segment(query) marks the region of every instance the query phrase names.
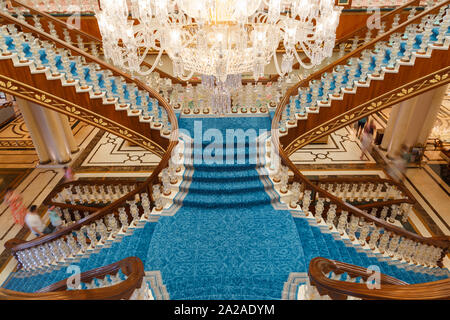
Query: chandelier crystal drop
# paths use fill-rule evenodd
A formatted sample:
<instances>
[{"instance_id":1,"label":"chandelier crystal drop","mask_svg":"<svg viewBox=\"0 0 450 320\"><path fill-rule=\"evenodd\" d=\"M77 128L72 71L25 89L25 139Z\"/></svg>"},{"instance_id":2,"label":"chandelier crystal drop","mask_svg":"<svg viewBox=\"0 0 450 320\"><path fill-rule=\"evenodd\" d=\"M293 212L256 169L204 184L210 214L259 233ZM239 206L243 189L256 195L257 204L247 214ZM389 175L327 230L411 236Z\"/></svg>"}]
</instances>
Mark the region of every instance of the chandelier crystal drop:
<instances>
[{"instance_id":1,"label":"chandelier crystal drop","mask_svg":"<svg viewBox=\"0 0 450 320\"><path fill-rule=\"evenodd\" d=\"M231 94L242 87L242 78L240 74L232 74L227 76L225 82L218 80L215 76L209 75L202 75L201 88L206 94L210 96L210 104L213 110L213 114L223 115L231 112Z\"/></svg>"},{"instance_id":2,"label":"chandelier crystal drop","mask_svg":"<svg viewBox=\"0 0 450 320\"><path fill-rule=\"evenodd\" d=\"M310 68L331 56L335 41L335 33L342 7L336 7L333 0L99 0L100 7L96 14L103 41L104 55L116 65L136 75L144 76L150 74L159 63L163 52L167 53L173 64L174 76L187 81L195 74L215 76L220 82L226 83L228 75L252 73L255 80L264 76L264 68L273 58L278 74L284 76L290 72L296 60L305 68ZM149 50L158 53L152 68L141 66ZM276 53L282 41L285 51L279 64ZM306 55L301 57L297 52L300 48Z\"/></svg>"}]
</instances>

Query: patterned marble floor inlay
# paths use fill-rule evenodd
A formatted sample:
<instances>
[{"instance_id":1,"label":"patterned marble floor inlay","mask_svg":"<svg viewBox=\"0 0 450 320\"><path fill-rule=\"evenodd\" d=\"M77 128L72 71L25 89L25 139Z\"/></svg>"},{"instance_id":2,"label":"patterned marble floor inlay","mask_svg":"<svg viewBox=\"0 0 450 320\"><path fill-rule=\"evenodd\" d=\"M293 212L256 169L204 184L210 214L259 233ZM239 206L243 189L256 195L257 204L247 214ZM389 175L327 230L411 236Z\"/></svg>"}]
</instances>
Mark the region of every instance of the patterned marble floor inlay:
<instances>
[{"instance_id":1,"label":"patterned marble floor inlay","mask_svg":"<svg viewBox=\"0 0 450 320\"><path fill-rule=\"evenodd\" d=\"M362 163L369 164L367 163L373 164L377 162L373 158L367 151L364 155L363 160L360 159L361 153L361 143L355 134L355 132L352 128L344 127L331 134L328 139L328 144L314 144L308 145L295 152L290 158L296 164L330 164L349 163L358 164Z\"/></svg>"},{"instance_id":2,"label":"patterned marble floor inlay","mask_svg":"<svg viewBox=\"0 0 450 320\"><path fill-rule=\"evenodd\" d=\"M14 119L3 126L0 130L0 149L34 149L33 143L30 134L21 115Z\"/></svg>"},{"instance_id":3,"label":"patterned marble floor inlay","mask_svg":"<svg viewBox=\"0 0 450 320\"><path fill-rule=\"evenodd\" d=\"M80 167L98 166L96 167L111 166L155 166L159 163L160 158L154 154L138 146L133 146L128 142L121 138L107 132L105 132L98 142L93 148L84 160Z\"/></svg>"},{"instance_id":4,"label":"patterned marble floor inlay","mask_svg":"<svg viewBox=\"0 0 450 320\"><path fill-rule=\"evenodd\" d=\"M368 153L364 154L363 160L360 160L361 150L361 144L358 138L356 137L353 129L346 127L338 130L330 135L327 144L313 144L306 146L290 157L295 164L375 164L376 162L372 156ZM138 146L132 146L125 140L110 133L105 132L80 165L81 170L87 167L94 167L115 166L120 167L143 166L156 166L159 162L159 157L145 150Z\"/></svg>"}]
</instances>

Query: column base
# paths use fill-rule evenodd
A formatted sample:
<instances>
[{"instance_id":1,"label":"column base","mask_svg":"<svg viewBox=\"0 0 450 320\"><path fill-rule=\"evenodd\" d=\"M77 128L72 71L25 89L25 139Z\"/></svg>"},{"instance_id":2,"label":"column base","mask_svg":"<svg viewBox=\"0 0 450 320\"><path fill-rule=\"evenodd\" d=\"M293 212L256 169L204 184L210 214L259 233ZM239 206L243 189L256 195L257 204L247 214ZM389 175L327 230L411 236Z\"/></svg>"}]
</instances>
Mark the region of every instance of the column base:
<instances>
[{"instance_id":1,"label":"column base","mask_svg":"<svg viewBox=\"0 0 450 320\"><path fill-rule=\"evenodd\" d=\"M50 161L52 160L49 160L45 161L39 161L39 164L42 165L46 165L52 162Z\"/></svg>"},{"instance_id":2,"label":"column base","mask_svg":"<svg viewBox=\"0 0 450 320\"><path fill-rule=\"evenodd\" d=\"M377 147L381 150L386 152L387 150L387 148L380 147L382 146L380 145Z\"/></svg>"},{"instance_id":3,"label":"column base","mask_svg":"<svg viewBox=\"0 0 450 320\"><path fill-rule=\"evenodd\" d=\"M80 148L75 149L77 150L71 151L71 154L74 154L80 151Z\"/></svg>"},{"instance_id":4,"label":"column base","mask_svg":"<svg viewBox=\"0 0 450 320\"><path fill-rule=\"evenodd\" d=\"M68 159L70 160L64 161L60 162L62 161L58 161L59 164L66 164L71 162L72 160L73 159Z\"/></svg>"}]
</instances>

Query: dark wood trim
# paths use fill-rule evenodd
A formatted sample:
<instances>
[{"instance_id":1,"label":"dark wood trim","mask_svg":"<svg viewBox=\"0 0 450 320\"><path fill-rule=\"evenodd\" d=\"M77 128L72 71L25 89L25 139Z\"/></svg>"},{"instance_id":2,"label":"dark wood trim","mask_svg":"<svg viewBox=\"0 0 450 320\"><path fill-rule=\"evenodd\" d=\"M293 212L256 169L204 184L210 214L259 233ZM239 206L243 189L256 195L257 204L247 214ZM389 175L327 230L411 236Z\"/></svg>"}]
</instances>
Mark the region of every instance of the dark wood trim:
<instances>
[{"instance_id":1,"label":"dark wood trim","mask_svg":"<svg viewBox=\"0 0 450 320\"><path fill-rule=\"evenodd\" d=\"M419 5L421 0L413 0L385 14L380 17L380 23L389 23L388 28L392 24L394 16L402 12L406 9L412 6ZM336 40L334 48L339 48L339 45L350 40L356 36L360 37L368 31L367 20L364 24L355 30L347 34ZM278 74L271 77L271 81L277 81L279 76ZM297 63L293 65L293 69L299 69L301 64Z\"/></svg>"},{"instance_id":2,"label":"dark wood trim","mask_svg":"<svg viewBox=\"0 0 450 320\"><path fill-rule=\"evenodd\" d=\"M113 264L88 271L80 274L80 281L84 283L90 283L94 278L101 279L108 275L116 275L120 270L128 277L125 280L110 286L101 288L85 290L67 290L67 279L62 280L39 290L34 293L25 293L4 289L0 289L0 300L112 300L129 299L135 290L141 287L145 275L143 262L137 257L129 257Z\"/></svg>"},{"instance_id":3,"label":"dark wood trim","mask_svg":"<svg viewBox=\"0 0 450 320\"><path fill-rule=\"evenodd\" d=\"M366 269L345 263L333 260L329 260L321 257L318 257L311 260L309 267L308 274L311 285L315 286L321 295L328 295L333 299L345 300L347 296L351 296L367 300L450 300L450 279L411 285L399 280L383 274L380 275L380 288L376 289L369 289L367 285L362 283L354 283L329 279L324 275L330 272L337 274L347 273L352 277L360 277L366 281L374 273Z\"/></svg>"}]
</instances>

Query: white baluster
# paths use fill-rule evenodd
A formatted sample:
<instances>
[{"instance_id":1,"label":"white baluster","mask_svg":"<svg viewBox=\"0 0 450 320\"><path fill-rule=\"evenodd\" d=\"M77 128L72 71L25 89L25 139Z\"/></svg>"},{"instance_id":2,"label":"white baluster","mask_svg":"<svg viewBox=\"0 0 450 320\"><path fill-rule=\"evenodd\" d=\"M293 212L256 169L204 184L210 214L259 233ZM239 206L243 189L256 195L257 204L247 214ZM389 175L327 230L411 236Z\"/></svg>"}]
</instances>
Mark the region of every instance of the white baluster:
<instances>
[{"instance_id":1,"label":"white baluster","mask_svg":"<svg viewBox=\"0 0 450 320\"><path fill-rule=\"evenodd\" d=\"M331 204L328 210L327 215L326 223L329 227L330 230L333 229L334 223L334 219L336 215L336 206L335 204Z\"/></svg>"},{"instance_id":2,"label":"white baluster","mask_svg":"<svg viewBox=\"0 0 450 320\"><path fill-rule=\"evenodd\" d=\"M377 246L377 242L380 237L381 228L375 227L374 231L372 231L370 235L370 239L368 244L371 250L375 250L376 246Z\"/></svg>"},{"instance_id":3,"label":"white baluster","mask_svg":"<svg viewBox=\"0 0 450 320\"><path fill-rule=\"evenodd\" d=\"M395 219L399 212L399 206L397 205L392 205L391 208L391 216L390 216L388 221L391 223L395 223Z\"/></svg>"},{"instance_id":4,"label":"white baluster","mask_svg":"<svg viewBox=\"0 0 450 320\"><path fill-rule=\"evenodd\" d=\"M315 214L316 222L319 223L322 221L322 215L324 208L324 198L318 198L315 208Z\"/></svg>"},{"instance_id":5,"label":"white baluster","mask_svg":"<svg viewBox=\"0 0 450 320\"><path fill-rule=\"evenodd\" d=\"M348 212L346 211L342 211L338 220L338 222L337 229L341 236L344 235L347 225Z\"/></svg>"},{"instance_id":6,"label":"white baluster","mask_svg":"<svg viewBox=\"0 0 450 320\"><path fill-rule=\"evenodd\" d=\"M366 240L368 236L370 231L369 224L366 222L365 222L361 217L360 222L363 221L362 223L363 223L361 230L360 231L359 242L363 247L366 243Z\"/></svg>"}]
</instances>

